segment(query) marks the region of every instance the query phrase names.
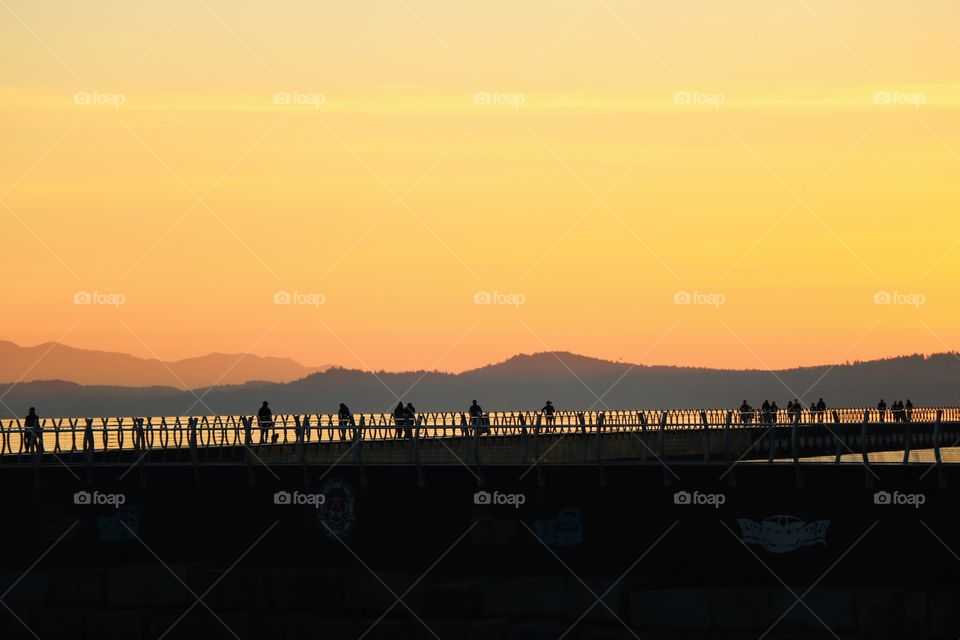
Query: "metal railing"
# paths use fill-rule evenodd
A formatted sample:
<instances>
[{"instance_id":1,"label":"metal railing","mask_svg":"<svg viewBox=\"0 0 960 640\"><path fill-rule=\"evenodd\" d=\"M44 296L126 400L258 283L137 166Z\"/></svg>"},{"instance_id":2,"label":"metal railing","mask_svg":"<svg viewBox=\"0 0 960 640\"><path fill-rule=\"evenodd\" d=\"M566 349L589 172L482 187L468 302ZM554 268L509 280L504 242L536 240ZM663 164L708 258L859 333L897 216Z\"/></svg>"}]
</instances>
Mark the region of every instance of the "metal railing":
<instances>
[{"instance_id":1,"label":"metal railing","mask_svg":"<svg viewBox=\"0 0 960 640\"><path fill-rule=\"evenodd\" d=\"M344 445L397 441L425 442L467 438L500 439L571 434L659 434L662 442L665 437L675 438L691 431L716 434L721 430L729 437L743 433L795 427L803 433L807 430L831 430L840 425L859 425L865 422L885 430L900 424L960 424L960 407L916 407L897 416L890 409L838 408L820 412L808 409L792 414L783 408L774 415L756 410L744 413L738 409L706 410L647 410L557 411L551 416L536 411L516 412L492 412L474 417L465 412L423 412L410 419L398 419L387 413L355 414L344 420L337 414L277 414L269 424L261 424L255 416L40 418L39 428L27 428L23 419L0 420L0 464L42 452L63 455L118 452L162 451L206 448ZM709 437L703 444L709 449Z\"/></svg>"}]
</instances>

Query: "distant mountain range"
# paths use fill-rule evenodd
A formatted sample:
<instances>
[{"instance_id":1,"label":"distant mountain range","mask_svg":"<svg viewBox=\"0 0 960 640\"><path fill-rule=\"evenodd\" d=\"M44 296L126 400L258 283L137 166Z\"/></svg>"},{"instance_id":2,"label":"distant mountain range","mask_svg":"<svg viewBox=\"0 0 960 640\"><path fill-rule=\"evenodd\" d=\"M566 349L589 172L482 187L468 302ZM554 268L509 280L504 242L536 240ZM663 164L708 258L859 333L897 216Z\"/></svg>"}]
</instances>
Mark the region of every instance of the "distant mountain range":
<instances>
[{"instance_id":1,"label":"distant mountain range","mask_svg":"<svg viewBox=\"0 0 960 640\"><path fill-rule=\"evenodd\" d=\"M517 355L507 361L458 374L422 371L391 373L332 368L290 382L258 382L184 390L163 386L137 388L116 386L86 386L64 381L38 381L0 386L3 402L20 413L35 405L43 416L254 414L262 400L268 400L276 413L335 412L339 402L346 402L354 412L378 412L392 409L399 396L421 410L463 410L476 398L486 410L539 409L548 398L560 409L617 408L734 408L745 398L756 407L767 397L782 406L796 396L808 404L822 396L829 406L874 406L882 396L890 405L894 400L910 398L915 405L960 405L960 360L954 353L906 356L883 360L772 371L732 370L635 365L607 361L564 352Z\"/></svg>"},{"instance_id":2,"label":"distant mountain range","mask_svg":"<svg viewBox=\"0 0 960 640\"><path fill-rule=\"evenodd\" d=\"M0 341L0 380L7 382L49 380L61 380L90 385L110 385L136 387L161 385L184 389L203 387L221 384L238 384L253 381L286 382L298 379L322 370L327 367L307 367L291 359L266 357L244 354L229 354L213 353L204 356L166 362L156 359L145 359L122 353L81 349L57 343L45 343L27 348L8 341Z\"/></svg>"}]
</instances>

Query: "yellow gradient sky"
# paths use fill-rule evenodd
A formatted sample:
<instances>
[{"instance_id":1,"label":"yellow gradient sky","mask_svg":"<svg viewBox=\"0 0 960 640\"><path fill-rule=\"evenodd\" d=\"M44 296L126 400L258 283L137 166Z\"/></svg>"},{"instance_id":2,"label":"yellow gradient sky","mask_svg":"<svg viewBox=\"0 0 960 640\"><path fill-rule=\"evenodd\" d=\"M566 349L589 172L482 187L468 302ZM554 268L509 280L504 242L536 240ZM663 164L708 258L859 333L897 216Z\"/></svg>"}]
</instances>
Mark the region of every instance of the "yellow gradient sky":
<instances>
[{"instance_id":1,"label":"yellow gradient sky","mask_svg":"<svg viewBox=\"0 0 960 640\"><path fill-rule=\"evenodd\" d=\"M218 351L290 356L308 364L461 370L525 352L555 349L635 362L728 367L784 367L960 348L956 278L960 268L960 4L954 1L831 2L820 0L642 3L612 0L457 3L411 0L346 3L193 1L91 2L4 0L0 5L0 198L2 338L28 345L48 341L171 359ZM296 293L293 304L275 304L277 292ZM91 304L76 304L78 292L96 292ZM481 292L491 293L492 305L474 302Z\"/></svg>"}]
</instances>

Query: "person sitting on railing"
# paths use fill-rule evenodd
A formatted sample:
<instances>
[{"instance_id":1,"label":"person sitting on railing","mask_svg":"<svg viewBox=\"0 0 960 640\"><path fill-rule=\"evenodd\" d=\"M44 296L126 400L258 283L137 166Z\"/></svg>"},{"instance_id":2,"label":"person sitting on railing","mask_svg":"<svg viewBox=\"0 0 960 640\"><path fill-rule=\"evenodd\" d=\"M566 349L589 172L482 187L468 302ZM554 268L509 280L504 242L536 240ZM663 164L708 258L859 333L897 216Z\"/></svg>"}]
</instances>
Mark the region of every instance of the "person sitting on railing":
<instances>
[{"instance_id":1,"label":"person sitting on railing","mask_svg":"<svg viewBox=\"0 0 960 640\"><path fill-rule=\"evenodd\" d=\"M25 451L29 452L34 450L38 453L44 453L41 422L34 407L30 407L24 422L24 437Z\"/></svg>"},{"instance_id":2,"label":"person sitting on railing","mask_svg":"<svg viewBox=\"0 0 960 640\"><path fill-rule=\"evenodd\" d=\"M413 428L416 422L416 409L409 401L404 409L405 430L404 428L405 437L412 440L413 436Z\"/></svg>"},{"instance_id":3,"label":"person sitting on railing","mask_svg":"<svg viewBox=\"0 0 960 640\"><path fill-rule=\"evenodd\" d=\"M338 418L340 441L345 443L347 440L347 427L355 424L353 416L349 408L343 403L339 403Z\"/></svg>"},{"instance_id":4,"label":"person sitting on railing","mask_svg":"<svg viewBox=\"0 0 960 640\"><path fill-rule=\"evenodd\" d=\"M262 444L267 442L269 434L274 425L273 416L272 412L267 401L263 401L262 405L257 413L258 425L261 431L260 442Z\"/></svg>"},{"instance_id":5,"label":"person sitting on railing","mask_svg":"<svg viewBox=\"0 0 960 640\"><path fill-rule=\"evenodd\" d=\"M398 440L403 436L406 419L406 410L401 400L398 404L393 413L395 424L395 436Z\"/></svg>"},{"instance_id":6,"label":"person sitting on railing","mask_svg":"<svg viewBox=\"0 0 960 640\"><path fill-rule=\"evenodd\" d=\"M745 398L739 408L740 418L742 424L747 424L752 422L753 416L753 408L749 405Z\"/></svg>"},{"instance_id":7,"label":"person sitting on railing","mask_svg":"<svg viewBox=\"0 0 960 640\"><path fill-rule=\"evenodd\" d=\"M887 405L882 397L879 403L878 402L877 408L879 416L879 422L886 422L886 415Z\"/></svg>"},{"instance_id":8,"label":"person sitting on railing","mask_svg":"<svg viewBox=\"0 0 960 640\"><path fill-rule=\"evenodd\" d=\"M910 422L912 419L913 405L909 398L908 398L905 405L903 407L903 414L905 422Z\"/></svg>"},{"instance_id":9,"label":"person sitting on railing","mask_svg":"<svg viewBox=\"0 0 960 640\"><path fill-rule=\"evenodd\" d=\"M822 397L818 401L816 405L816 410L817 422L822 423L824 422L825 413L827 406Z\"/></svg>"},{"instance_id":10,"label":"person sitting on railing","mask_svg":"<svg viewBox=\"0 0 960 640\"><path fill-rule=\"evenodd\" d=\"M548 432L552 431L555 419L555 410L551 401L548 400L542 409L541 412L544 418L545 425Z\"/></svg>"}]
</instances>

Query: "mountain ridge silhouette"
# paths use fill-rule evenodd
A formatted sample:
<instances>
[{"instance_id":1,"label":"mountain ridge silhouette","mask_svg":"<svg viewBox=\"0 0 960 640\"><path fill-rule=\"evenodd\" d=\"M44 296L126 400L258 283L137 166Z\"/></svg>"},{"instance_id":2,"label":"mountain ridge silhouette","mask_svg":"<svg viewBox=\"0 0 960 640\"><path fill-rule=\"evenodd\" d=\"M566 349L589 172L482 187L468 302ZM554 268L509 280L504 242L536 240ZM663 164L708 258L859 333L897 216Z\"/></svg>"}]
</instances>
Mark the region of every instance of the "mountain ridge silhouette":
<instances>
[{"instance_id":1,"label":"mountain ridge silhouette","mask_svg":"<svg viewBox=\"0 0 960 640\"><path fill-rule=\"evenodd\" d=\"M339 402L345 402L354 412L380 412L392 410L400 397L422 410L464 410L474 398L487 410L538 410L548 398L560 409L587 409L734 408L745 398L757 407L767 397L782 406L797 396L807 405L822 396L829 406L874 406L882 396L890 405L894 400L910 398L916 406L960 404L960 359L955 353L917 354L877 360L777 370L732 370L613 362L566 352L541 352L533 354L520 354L506 360L459 373L437 371L377 372L335 366L288 382L256 381L183 390L167 385L136 387L109 385L86 385L60 380L0 384L5 403L19 411L35 405L43 416L230 414L252 414L262 400L268 400L276 413L335 412Z\"/></svg>"}]
</instances>

